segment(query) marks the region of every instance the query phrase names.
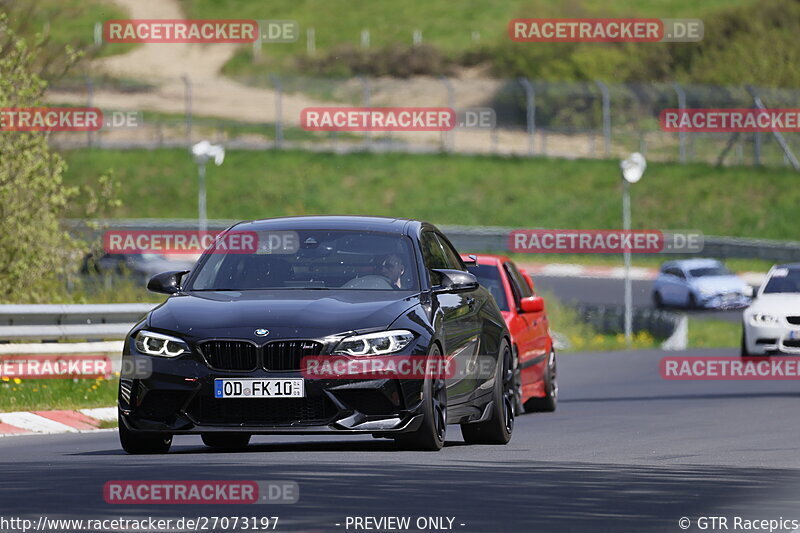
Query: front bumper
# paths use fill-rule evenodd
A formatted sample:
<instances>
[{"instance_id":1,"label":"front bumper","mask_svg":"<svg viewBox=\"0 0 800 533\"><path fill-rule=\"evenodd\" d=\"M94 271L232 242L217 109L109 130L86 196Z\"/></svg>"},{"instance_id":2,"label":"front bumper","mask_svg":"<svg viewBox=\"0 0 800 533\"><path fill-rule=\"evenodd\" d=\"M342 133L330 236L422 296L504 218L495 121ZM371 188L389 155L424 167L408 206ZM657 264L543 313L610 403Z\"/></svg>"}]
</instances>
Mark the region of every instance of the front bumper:
<instances>
[{"instance_id":1,"label":"front bumper","mask_svg":"<svg viewBox=\"0 0 800 533\"><path fill-rule=\"evenodd\" d=\"M416 430L422 422L422 380L378 379L305 379L305 398L250 398L218 399L214 397L214 379L219 378L302 378L301 372L256 370L251 372L227 372L210 369L204 362L187 358L172 360L133 353L124 356L134 368L137 360L145 361L151 366L147 376L123 376L120 383L119 406L121 423L134 430L188 434L223 431L259 434L323 434L340 433L363 434L390 434Z\"/></svg>"},{"instance_id":2,"label":"front bumper","mask_svg":"<svg viewBox=\"0 0 800 533\"><path fill-rule=\"evenodd\" d=\"M746 348L748 352L755 355L762 355L781 354L800 355L800 327L780 324L767 326L763 325L756 326L746 322L745 329Z\"/></svg>"},{"instance_id":3,"label":"front bumper","mask_svg":"<svg viewBox=\"0 0 800 533\"><path fill-rule=\"evenodd\" d=\"M699 294L697 300L698 306L708 309L739 309L747 307L751 304L751 297L738 293L728 293L726 294L705 295Z\"/></svg>"}]
</instances>

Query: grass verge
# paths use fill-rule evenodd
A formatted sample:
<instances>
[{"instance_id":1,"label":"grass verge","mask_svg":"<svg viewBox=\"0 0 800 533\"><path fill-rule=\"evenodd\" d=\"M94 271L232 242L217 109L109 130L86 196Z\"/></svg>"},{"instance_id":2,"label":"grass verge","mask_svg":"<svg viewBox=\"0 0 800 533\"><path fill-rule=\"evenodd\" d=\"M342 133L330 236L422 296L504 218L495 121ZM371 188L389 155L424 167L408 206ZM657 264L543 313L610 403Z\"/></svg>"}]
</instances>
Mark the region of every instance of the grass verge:
<instances>
[{"instance_id":1,"label":"grass verge","mask_svg":"<svg viewBox=\"0 0 800 533\"><path fill-rule=\"evenodd\" d=\"M3 377L0 381L0 412L4 412L63 409L68 410L87 408L112 406L116 404L118 378L107 379L31 379L7 378Z\"/></svg>"},{"instance_id":2,"label":"grass verge","mask_svg":"<svg viewBox=\"0 0 800 533\"><path fill-rule=\"evenodd\" d=\"M208 218L248 219L307 214L360 214L418 218L441 224L592 229L620 228L621 187L617 161L450 155L360 154L343 155L297 151L229 151L222 166L208 168ZM782 168L715 167L702 164L649 164L646 178L632 188L633 229L699 230L706 234L793 240L798 238L795 215L800 198L796 172ZM67 185L88 184L92 178L112 168L119 184L122 204L113 217L196 218L197 168L184 149L118 151L81 149L64 153L69 167L64 177Z\"/></svg>"}]
</instances>

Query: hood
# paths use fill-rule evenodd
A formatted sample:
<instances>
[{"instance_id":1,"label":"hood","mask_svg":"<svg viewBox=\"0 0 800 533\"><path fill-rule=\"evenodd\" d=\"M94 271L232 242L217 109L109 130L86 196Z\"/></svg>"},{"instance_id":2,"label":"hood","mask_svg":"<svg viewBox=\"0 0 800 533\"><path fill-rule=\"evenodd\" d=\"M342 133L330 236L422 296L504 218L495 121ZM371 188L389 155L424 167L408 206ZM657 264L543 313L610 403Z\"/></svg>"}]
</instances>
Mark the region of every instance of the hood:
<instances>
[{"instance_id":1,"label":"hood","mask_svg":"<svg viewBox=\"0 0 800 533\"><path fill-rule=\"evenodd\" d=\"M707 277L696 278L691 281L692 286L711 292L718 293L743 292L747 292L747 284L740 278L736 276L709 276Z\"/></svg>"},{"instance_id":2,"label":"hood","mask_svg":"<svg viewBox=\"0 0 800 533\"><path fill-rule=\"evenodd\" d=\"M746 310L753 312L760 312L781 315L800 315L800 293L769 293L760 295Z\"/></svg>"},{"instance_id":3,"label":"hood","mask_svg":"<svg viewBox=\"0 0 800 533\"><path fill-rule=\"evenodd\" d=\"M259 343L280 338L318 338L350 331L386 328L408 309L419 303L419 294L407 292L347 290L331 291L297 290L194 292L172 297L151 312L148 323L150 327L177 333L190 340L214 337L251 339ZM269 329L269 336L255 337L254 330L260 328Z\"/></svg>"}]
</instances>

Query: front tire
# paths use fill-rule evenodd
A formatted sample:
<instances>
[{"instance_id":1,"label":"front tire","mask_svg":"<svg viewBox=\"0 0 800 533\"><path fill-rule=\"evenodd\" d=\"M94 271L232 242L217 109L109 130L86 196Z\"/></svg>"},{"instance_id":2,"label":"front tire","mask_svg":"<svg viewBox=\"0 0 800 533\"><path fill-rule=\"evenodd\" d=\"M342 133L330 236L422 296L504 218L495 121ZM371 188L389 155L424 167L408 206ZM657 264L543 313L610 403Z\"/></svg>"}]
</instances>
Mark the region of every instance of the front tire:
<instances>
[{"instance_id":1,"label":"front tire","mask_svg":"<svg viewBox=\"0 0 800 533\"><path fill-rule=\"evenodd\" d=\"M202 433L201 438L205 445L213 448L228 449L239 449L247 447L251 438L251 435L246 433Z\"/></svg>"},{"instance_id":2,"label":"front tire","mask_svg":"<svg viewBox=\"0 0 800 533\"><path fill-rule=\"evenodd\" d=\"M467 444L490 444L505 445L511 440L515 420L514 405L516 392L515 377L511 352L508 343L504 340L500 347L493 394L492 414L490 419L484 422L465 424L461 424L462 436Z\"/></svg>"},{"instance_id":3,"label":"front tire","mask_svg":"<svg viewBox=\"0 0 800 533\"><path fill-rule=\"evenodd\" d=\"M665 308L665 304L664 303L663 298L660 292L657 291L653 293L653 299L654 307L657 309L661 309Z\"/></svg>"},{"instance_id":4,"label":"front tire","mask_svg":"<svg viewBox=\"0 0 800 533\"><path fill-rule=\"evenodd\" d=\"M746 339L746 335L743 326L743 329L741 339L740 353L740 357L752 357L752 354L748 351L747 346Z\"/></svg>"},{"instance_id":5,"label":"front tire","mask_svg":"<svg viewBox=\"0 0 800 533\"><path fill-rule=\"evenodd\" d=\"M525 404L526 412L554 412L557 407L558 394L557 371L555 352L551 349L548 360L548 364L546 369L545 382L545 389L546 395L541 398L531 398Z\"/></svg>"},{"instance_id":6,"label":"front tire","mask_svg":"<svg viewBox=\"0 0 800 533\"><path fill-rule=\"evenodd\" d=\"M443 378L436 376L426 376L423 385L423 421L419 428L415 431L398 435L395 439L400 446L407 449L421 451L440 451L444 445L446 435L447 419L447 403L446 384ZM434 344L429 353L429 359L442 357L438 345Z\"/></svg>"},{"instance_id":7,"label":"front tire","mask_svg":"<svg viewBox=\"0 0 800 533\"><path fill-rule=\"evenodd\" d=\"M120 442L123 450L130 454L163 454L168 452L171 446L173 438L171 434L141 432L129 429L122 419L121 415L118 414L118 429Z\"/></svg>"}]
</instances>

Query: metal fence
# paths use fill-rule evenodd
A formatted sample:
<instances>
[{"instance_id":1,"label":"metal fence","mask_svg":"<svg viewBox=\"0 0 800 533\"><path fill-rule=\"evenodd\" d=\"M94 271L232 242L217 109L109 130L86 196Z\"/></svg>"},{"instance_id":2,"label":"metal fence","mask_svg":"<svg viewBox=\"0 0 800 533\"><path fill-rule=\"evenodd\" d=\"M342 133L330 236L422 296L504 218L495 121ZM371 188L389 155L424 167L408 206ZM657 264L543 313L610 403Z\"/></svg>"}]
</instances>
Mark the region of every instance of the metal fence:
<instances>
[{"instance_id":1,"label":"metal fence","mask_svg":"<svg viewBox=\"0 0 800 533\"><path fill-rule=\"evenodd\" d=\"M385 78L358 77L343 79L266 75L256 77L192 79L186 76L147 83L89 78L66 80L50 88L48 99L52 103L100 107L108 117L114 111L136 111L142 114L136 126L106 127L97 132L56 134L52 140L61 147L136 148L186 146L203 138L223 143L230 148L253 149L301 149L343 152L355 151L442 152L576 158L616 158L638 150L655 162L702 162L727 165L789 165L800 150L800 133L784 133L785 145L772 133L666 133L659 126L659 113L666 108L800 108L800 91L794 90L656 83L615 85L598 82L547 82L524 79L459 79L443 77ZM300 127L300 111L312 106L440 106L458 109L492 108L496 117L495 126L487 128L458 127L448 132L359 133L307 131Z\"/></svg>"}]
</instances>

